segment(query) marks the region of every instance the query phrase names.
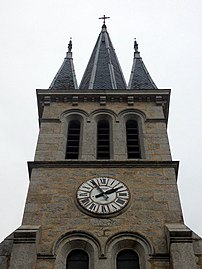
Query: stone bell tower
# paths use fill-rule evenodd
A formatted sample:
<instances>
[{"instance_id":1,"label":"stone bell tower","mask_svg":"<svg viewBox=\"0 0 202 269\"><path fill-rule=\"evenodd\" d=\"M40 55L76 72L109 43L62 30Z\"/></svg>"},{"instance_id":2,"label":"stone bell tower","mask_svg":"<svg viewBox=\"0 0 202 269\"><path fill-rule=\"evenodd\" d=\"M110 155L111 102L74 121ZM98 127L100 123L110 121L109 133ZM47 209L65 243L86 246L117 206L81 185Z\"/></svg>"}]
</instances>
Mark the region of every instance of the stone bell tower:
<instances>
[{"instance_id":1,"label":"stone bell tower","mask_svg":"<svg viewBox=\"0 0 202 269\"><path fill-rule=\"evenodd\" d=\"M104 23L78 89L72 57L72 41L70 41L67 54L49 89L37 90L37 94L40 130L34 161L28 163L30 183L22 225L0 244L0 269L144 269L193 269L202 268L202 240L184 225L177 187L178 161L172 161L167 133L170 93L170 89L158 89L148 72L140 55L137 42L134 43L134 59L129 83L127 88L121 68L106 27L104 15Z\"/></svg>"}]
</instances>

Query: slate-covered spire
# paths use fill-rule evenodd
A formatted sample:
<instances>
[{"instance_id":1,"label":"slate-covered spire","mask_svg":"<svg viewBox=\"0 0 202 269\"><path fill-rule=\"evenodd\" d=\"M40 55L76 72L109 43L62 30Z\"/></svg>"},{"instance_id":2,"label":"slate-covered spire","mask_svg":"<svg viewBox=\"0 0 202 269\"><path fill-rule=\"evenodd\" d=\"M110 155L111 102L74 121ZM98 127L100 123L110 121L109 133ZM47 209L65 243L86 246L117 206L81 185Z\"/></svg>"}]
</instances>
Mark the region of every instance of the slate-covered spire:
<instances>
[{"instance_id":1,"label":"slate-covered spire","mask_svg":"<svg viewBox=\"0 0 202 269\"><path fill-rule=\"evenodd\" d=\"M134 53L134 57L132 69L129 82L128 89L157 89L157 88L151 77L148 72L146 68L138 50L138 45L136 41L136 39L134 43L134 48L135 52Z\"/></svg>"},{"instance_id":2,"label":"slate-covered spire","mask_svg":"<svg viewBox=\"0 0 202 269\"><path fill-rule=\"evenodd\" d=\"M53 90L67 90L78 89L76 77L73 63L72 52L72 43L71 38L68 45L68 51L62 65L61 66L55 77L52 82L49 88Z\"/></svg>"},{"instance_id":3,"label":"slate-covered spire","mask_svg":"<svg viewBox=\"0 0 202 269\"><path fill-rule=\"evenodd\" d=\"M91 56L84 74L79 88L82 89L125 89L127 88L126 84L120 65L108 33L106 25L105 26L105 22L102 27L101 33L99 35Z\"/></svg>"}]
</instances>

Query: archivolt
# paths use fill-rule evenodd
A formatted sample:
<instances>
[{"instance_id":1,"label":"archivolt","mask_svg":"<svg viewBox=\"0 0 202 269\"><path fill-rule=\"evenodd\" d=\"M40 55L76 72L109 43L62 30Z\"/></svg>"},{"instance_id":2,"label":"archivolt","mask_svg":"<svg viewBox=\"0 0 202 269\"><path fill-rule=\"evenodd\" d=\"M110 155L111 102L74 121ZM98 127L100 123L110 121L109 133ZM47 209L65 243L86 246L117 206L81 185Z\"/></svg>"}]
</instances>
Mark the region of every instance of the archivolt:
<instances>
[{"instance_id":1,"label":"archivolt","mask_svg":"<svg viewBox=\"0 0 202 269\"><path fill-rule=\"evenodd\" d=\"M89 118L89 115L86 111L79 109L69 109L71 110L67 110L63 112L60 116L60 119L61 121L70 116L78 115L82 117L83 118L85 117L88 122Z\"/></svg>"},{"instance_id":2,"label":"archivolt","mask_svg":"<svg viewBox=\"0 0 202 269\"><path fill-rule=\"evenodd\" d=\"M115 268L116 262L116 258L118 254L121 250L128 249L130 249L134 251L138 254L139 258L140 268L149 269L151 269L151 265L149 261L150 255L154 253L154 250L151 243L143 236L137 233L125 232L121 232L110 237L106 244L106 250L105 248L106 256L106 257L110 256L112 257L111 262L111 268Z\"/></svg>"},{"instance_id":3,"label":"archivolt","mask_svg":"<svg viewBox=\"0 0 202 269\"><path fill-rule=\"evenodd\" d=\"M93 110L95 111L91 112L89 116L90 120L96 116L101 115L101 116L105 115L109 115L113 117L116 122L117 120L117 115L114 111L107 109L96 109L98 110Z\"/></svg>"},{"instance_id":4,"label":"archivolt","mask_svg":"<svg viewBox=\"0 0 202 269\"><path fill-rule=\"evenodd\" d=\"M121 119L119 118L124 117L128 115L136 115L142 118L144 122L145 120L146 122L147 117L145 113L143 111L136 109L131 108L129 109L125 109L118 113L118 119Z\"/></svg>"},{"instance_id":5,"label":"archivolt","mask_svg":"<svg viewBox=\"0 0 202 269\"><path fill-rule=\"evenodd\" d=\"M151 242L142 235L138 234L140 233L124 232L119 233L115 234L112 236L107 240L105 249L106 251L107 252L117 244L121 242L135 242L143 247L147 254L151 254L154 253L154 250L152 245ZM128 245L127 243L128 247L130 244Z\"/></svg>"},{"instance_id":6,"label":"archivolt","mask_svg":"<svg viewBox=\"0 0 202 269\"><path fill-rule=\"evenodd\" d=\"M74 248L74 242L83 242L85 246L89 245L95 249L95 247L100 255L101 251L101 247L100 243L97 238L93 235L92 234L81 231L73 231L64 234L58 238L58 239L55 243L52 251L53 255L57 255L60 252L65 249L66 250L69 246L73 246ZM77 245L77 248L81 247L81 245Z\"/></svg>"}]
</instances>

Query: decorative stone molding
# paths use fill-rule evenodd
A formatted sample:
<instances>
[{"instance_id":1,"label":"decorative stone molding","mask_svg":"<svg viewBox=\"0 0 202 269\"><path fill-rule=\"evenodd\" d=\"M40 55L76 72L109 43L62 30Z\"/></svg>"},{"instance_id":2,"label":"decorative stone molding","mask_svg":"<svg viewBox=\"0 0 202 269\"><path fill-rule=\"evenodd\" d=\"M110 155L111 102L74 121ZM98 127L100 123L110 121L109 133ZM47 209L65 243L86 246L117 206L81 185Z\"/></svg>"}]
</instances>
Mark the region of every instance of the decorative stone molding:
<instances>
[{"instance_id":1,"label":"decorative stone molding","mask_svg":"<svg viewBox=\"0 0 202 269\"><path fill-rule=\"evenodd\" d=\"M25 225L21 225L14 233L13 246L11 256L9 269L20 269L35 268L36 264L37 256L37 245L39 240L40 232L40 226Z\"/></svg>"},{"instance_id":2,"label":"decorative stone molding","mask_svg":"<svg viewBox=\"0 0 202 269\"><path fill-rule=\"evenodd\" d=\"M55 269L66 269L66 260L69 253L73 250L78 248L83 250L87 252L89 256L91 262L90 265L90 269L94 269L95 268L95 264L98 264L98 258L102 256L101 253L101 247L100 243L97 238L93 235L92 234L80 231L72 231L61 236L55 243L53 247L53 254L56 258L55 263Z\"/></svg>"},{"instance_id":3,"label":"decorative stone molding","mask_svg":"<svg viewBox=\"0 0 202 269\"><path fill-rule=\"evenodd\" d=\"M51 102L51 97L49 96L44 96L43 106L44 105L45 106L49 106Z\"/></svg>"},{"instance_id":4,"label":"decorative stone molding","mask_svg":"<svg viewBox=\"0 0 202 269\"><path fill-rule=\"evenodd\" d=\"M172 168L174 169L176 174L176 179L178 174L179 162L177 161L147 161L143 160L131 161L108 161L110 160L104 161L82 161L78 160L74 161L65 160L63 161L42 161L28 162L29 175L31 178L31 175L32 169L37 168L69 168L71 167L76 168L74 167L83 168L81 167L89 168L94 167L92 168L108 167L112 168L113 167L122 167L127 168L131 167L142 168Z\"/></svg>"},{"instance_id":5,"label":"decorative stone molding","mask_svg":"<svg viewBox=\"0 0 202 269\"><path fill-rule=\"evenodd\" d=\"M106 96L100 96L100 105L106 105Z\"/></svg>"},{"instance_id":6,"label":"decorative stone molding","mask_svg":"<svg viewBox=\"0 0 202 269\"><path fill-rule=\"evenodd\" d=\"M192 231L187 227L183 224L176 223L172 224L169 224L165 225L166 229L167 241L171 259L172 268L175 269L197 269L196 258L195 253L194 255L193 240Z\"/></svg>"},{"instance_id":7,"label":"decorative stone molding","mask_svg":"<svg viewBox=\"0 0 202 269\"><path fill-rule=\"evenodd\" d=\"M154 252L153 246L152 245L150 241L140 234L136 233L128 232L122 232L112 236L107 240L105 248L105 254L107 258L111 261L110 267L108 268L115 268L115 257L117 256L118 252L125 248L126 244L128 249L132 249L139 255L140 268L149 269L151 268L151 263L149 262L149 258Z\"/></svg>"},{"instance_id":8,"label":"decorative stone molding","mask_svg":"<svg viewBox=\"0 0 202 269\"><path fill-rule=\"evenodd\" d=\"M170 90L168 89L154 89L142 90L144 89L138 90L128 90L124 89L122 90L80 90L76 91L76 90L72 91L52 90L37 90L38 109L39 113L39 118L43 117L42 116L43 108L46 105L50 105L51 102L66 102L70 103L74 106L78 105L80 101L81 102L97 102L101 105L105 105L106 103L115 102L122 102L126 103L130 106L137 102L153 102L157 105L162 105L166 121L167 121L169 112Z\"/></svg>"},{"instance_id":9,"label":"decorative stone molding","mask_svg":"<svg viewBox=\"0 0 202 269\"><path fill-rule=\"evenodd\" d=\"M193 241L192 238L192 231L187 227L183 224L175 223L177 224L169 224L165 225L166 229L166 231L168 247L169 248L172 243L184 243L188 242L188 243Z\"/></svg>"},{"instance_id":10,"label":"decorative stone molding","mask_svg":"<svg viewBox=\"0 0 202 269\"><path fill-rule=\"evenodd\" d=\"M72 105L74 106L78 105L78 96L73 96L72 99Z\"/></svg>"},{"instance_id":11,"label":"decorative stone molding","mask_svg":"<svg viewBox=\"0 0 202 269\"><path fill-rule=\"evenodd\" d=\"M132 96L128 96L128 105L133 105L134 103L134 97Z\"/></svg>"},{"instance_id":12,"label":"decorative stone molding","mask_svg":"<svg viewBox=\"0 0 202 269\"><path fill-rule=\"evenodd\" d=\"M39 232L40 226L25 225L21 225L15 232L14 230L14 236L13 241L14 239L14 244L29 243L36 243L38 239L39 235Z\"/></svg>"}]
</instances>

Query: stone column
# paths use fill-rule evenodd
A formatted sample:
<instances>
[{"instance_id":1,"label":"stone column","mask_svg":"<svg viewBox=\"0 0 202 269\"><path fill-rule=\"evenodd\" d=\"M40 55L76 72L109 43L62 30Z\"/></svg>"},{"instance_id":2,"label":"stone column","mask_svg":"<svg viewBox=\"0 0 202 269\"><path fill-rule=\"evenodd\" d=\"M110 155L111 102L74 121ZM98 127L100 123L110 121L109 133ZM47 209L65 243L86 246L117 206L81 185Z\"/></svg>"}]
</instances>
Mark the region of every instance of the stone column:
<instances>
[{"instance_id":1,"label":"stone column","mask_svg":"<svg viewBox=\"0 0 202 269\"><path fill-rule=\"evenodd\" d=\"M170 251L170 254L172 266L173 269L197 269L196 259L193 248L192 235L192 231L189 229L183 224L167 224L166 227L167 237L168 247Z\"/></svg>"},{"instance_id":2,"label":"stone column","mask_svg":"<svg viewBox=\"0 0 202 269\"><path fill-rule=\"evenodd\" d=\"M24 225L20 227L14 232L13 250L12 248L12 250L10 264L9 269L34 269L36 265L37 255L37 244L39 236L39 230L40 226L30 226Z\"/></svg>"}]
</instances>

